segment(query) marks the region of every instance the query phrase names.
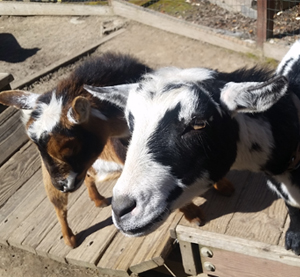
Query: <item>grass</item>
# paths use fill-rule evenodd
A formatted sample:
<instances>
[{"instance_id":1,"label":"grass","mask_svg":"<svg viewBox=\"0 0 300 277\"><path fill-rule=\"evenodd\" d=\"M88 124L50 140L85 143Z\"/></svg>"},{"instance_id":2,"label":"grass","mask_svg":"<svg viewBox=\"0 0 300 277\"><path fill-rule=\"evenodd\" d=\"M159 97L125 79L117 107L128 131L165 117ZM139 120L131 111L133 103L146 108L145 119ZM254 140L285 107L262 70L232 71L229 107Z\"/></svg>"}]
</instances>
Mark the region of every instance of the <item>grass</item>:
<instances>
[{"instance_id":1,"label":"grass","mask_svg":"<svg viewBox=\"0 0 300 277\"><path fill-rule=\"evenodd\" d=\"M129 3L135 4L141 6L146 7L153 10L164 13L174 16L178 15L193 8L193 6L185 2L185 0L149 0L145 1L141 0L130 0Z\"/></svg>"}]
</instances>

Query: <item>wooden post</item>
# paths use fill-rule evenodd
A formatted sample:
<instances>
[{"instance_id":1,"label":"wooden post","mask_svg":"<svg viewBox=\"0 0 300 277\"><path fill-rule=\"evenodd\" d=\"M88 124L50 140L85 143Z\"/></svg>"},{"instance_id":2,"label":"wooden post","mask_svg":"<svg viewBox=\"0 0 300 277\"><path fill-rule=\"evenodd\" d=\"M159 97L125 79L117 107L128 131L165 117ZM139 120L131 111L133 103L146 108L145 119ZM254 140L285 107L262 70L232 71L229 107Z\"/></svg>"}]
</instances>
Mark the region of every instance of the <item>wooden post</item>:
<instances>
[{"instance_id":1,"label":"wooden post","mask_svg":"<svg viewBox=\"0 0 300 277\"><path fill-rule=\"evenodd\" d=\"M185 272L186 273L190 275L196 275L203 272L202 269L201 260L199 250L197 245L192 243L183 241L179 241L180 250L182 258L182 261Z\"/></svg>"},{"instance_id":2,"label":"wooden post","mask_svg":"<svg viewBox=\"0 0 300 277\"><path fill-rule=\"evenodd\" d=\"M276 0L257 0L257 44L261 47L262 47L264 42L269 38L273 37L273 29L274 21L273 19L275 11L275 4Z\"/></svg>"}]
</instances>

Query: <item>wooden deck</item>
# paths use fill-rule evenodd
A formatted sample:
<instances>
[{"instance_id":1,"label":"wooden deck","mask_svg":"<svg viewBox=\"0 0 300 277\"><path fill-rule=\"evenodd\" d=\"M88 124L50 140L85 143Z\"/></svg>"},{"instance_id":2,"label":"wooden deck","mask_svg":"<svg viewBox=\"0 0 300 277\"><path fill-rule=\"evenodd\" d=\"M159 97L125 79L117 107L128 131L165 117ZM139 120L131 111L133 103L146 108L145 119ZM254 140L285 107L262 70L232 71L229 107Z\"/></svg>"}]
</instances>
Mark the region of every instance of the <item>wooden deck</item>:
<instances>
[{"instance_id":1,"label":"wooden deck","mask_svg":"<svg viewBox=\"0 0 300 277\"><path fill-rule=\"evenodd\" d=\"M203 272L203 276L222 277L280 277L284 276L299 277L300 258L284 248L284 234L289 224L286 208L284 202L267 189L264 176L247 172L230 172L228 177L233 183L236 190L233 196L225 197L212 190L195 200L202 207L208 221L203 227L197 227L187 222L178 211L173 213L164 225L155 232L145 237L137 238L128 238L117 231L111 221L111 207L96 208L90 200L84 185L69 197L68 220L72 229L78 236L80 245L74 250L64 244L61 234L61 230L51 203L47 198L43 184L40 166L40 158L35 147L28 139L20 119L20 111L10 107L4 110L0 105L0 187L0 243L7 244L62 262L88 267L96 268L102 273L118 276L128 276L132 273L137 274L164 265L175 238L179 241L183 265L187 274L194 275ZM111 198L113 183L107 183L98 188L101 194ZM0 74L0 86L7 89L13 77Z\"/></svg>"},{"instance_id":2,"label":"wooden deck","mask_svg":"<svg viewBox=\"0 0 300 277\"><path fill-rule=\"evenodd\" d=\"M157 231L145 237L137 238L126 237L117 231L111 220L111 207L96 208L93 202L89 199L87 191L84 186L69 196L68 215L68 221L72 229L78 237L80 245L76 249L72 249L64 244L61 233L61 229L53 207L47 197L42 180L42 175L40 165L40 158L36 148L28 139L20 118L21 112L11 107L4 109L0 114L0 243L8 244L27 251L62 262L88 267L97 268L102 273L118 276L128 276L132 273L140 273L164 265L165 259L171 250L174 239L170 237L169 229L172 224L176 224L181 218L181 213L173 213L166 223ZM99 187L100 194L111 198L114 182L104 184ZM12 80L11 75L0 74L0 83L1 88L9 89L8 85Z\"/></svg>"},{"instance_id":3,"label":"wooden deck","mask_svg":"<svg viewBox=\"0 0 300 277\"><path fill-rule=\"evenodd\" d=\"M194 275L203 271L205 276L220 277L280 277L285 276L300 277L300 258L291 252L284 249L285 232L289 225L289 217L283 200L278 198L267 188L265 177L261 174L256 174L248 172L229 172L228 177L233 183L236 190L233 196L229 197L222 196L213 191L209 191L204 197L196 200L198 204L202 205L207 222L204 226L199 228L192 225L183 218L171 231L173 237L179 240L185 272Z\"/></svg>"}]
</instances>

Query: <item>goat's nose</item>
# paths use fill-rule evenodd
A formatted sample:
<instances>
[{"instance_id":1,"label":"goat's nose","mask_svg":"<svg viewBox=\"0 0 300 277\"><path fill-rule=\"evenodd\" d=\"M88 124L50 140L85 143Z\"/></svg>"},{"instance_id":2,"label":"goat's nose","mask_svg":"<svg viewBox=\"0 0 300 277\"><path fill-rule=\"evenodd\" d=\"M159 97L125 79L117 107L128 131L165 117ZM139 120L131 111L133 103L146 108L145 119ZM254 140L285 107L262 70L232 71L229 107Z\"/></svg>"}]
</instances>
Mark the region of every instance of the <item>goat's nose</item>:
<instances>
[{"instance_id":1,"label":"goat's nose","mask_svg":"<svg viewBox=\"0 0 300 277\"><path fill-rule=\"evenodd\" d=\"M136 200L128 196L118 196L120 197L114 198L112 200L112 207L115 217L117 220L133 211L136 206Z\"/></svg>"}]
</instances>

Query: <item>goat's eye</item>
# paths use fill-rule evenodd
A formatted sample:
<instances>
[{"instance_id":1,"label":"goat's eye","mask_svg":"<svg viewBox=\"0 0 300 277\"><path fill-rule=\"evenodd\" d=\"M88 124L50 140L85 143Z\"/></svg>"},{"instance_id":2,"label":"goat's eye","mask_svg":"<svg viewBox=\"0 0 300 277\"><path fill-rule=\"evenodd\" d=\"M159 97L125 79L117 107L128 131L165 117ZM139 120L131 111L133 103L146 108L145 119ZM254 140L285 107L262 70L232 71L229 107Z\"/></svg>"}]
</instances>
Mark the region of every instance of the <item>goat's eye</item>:
<instances>
[{"instance_id":1,"label":"goat's eye","mask_svg":"<svg viewBox=\"0 0 300 277\"><path fill-rule=\"evenodd\" d=\"M202 120L198 118L193 118L190 124L190 127L195 130L199 130L205 128L206 126L206 121Z\"/></svg>"}]
</instances>

